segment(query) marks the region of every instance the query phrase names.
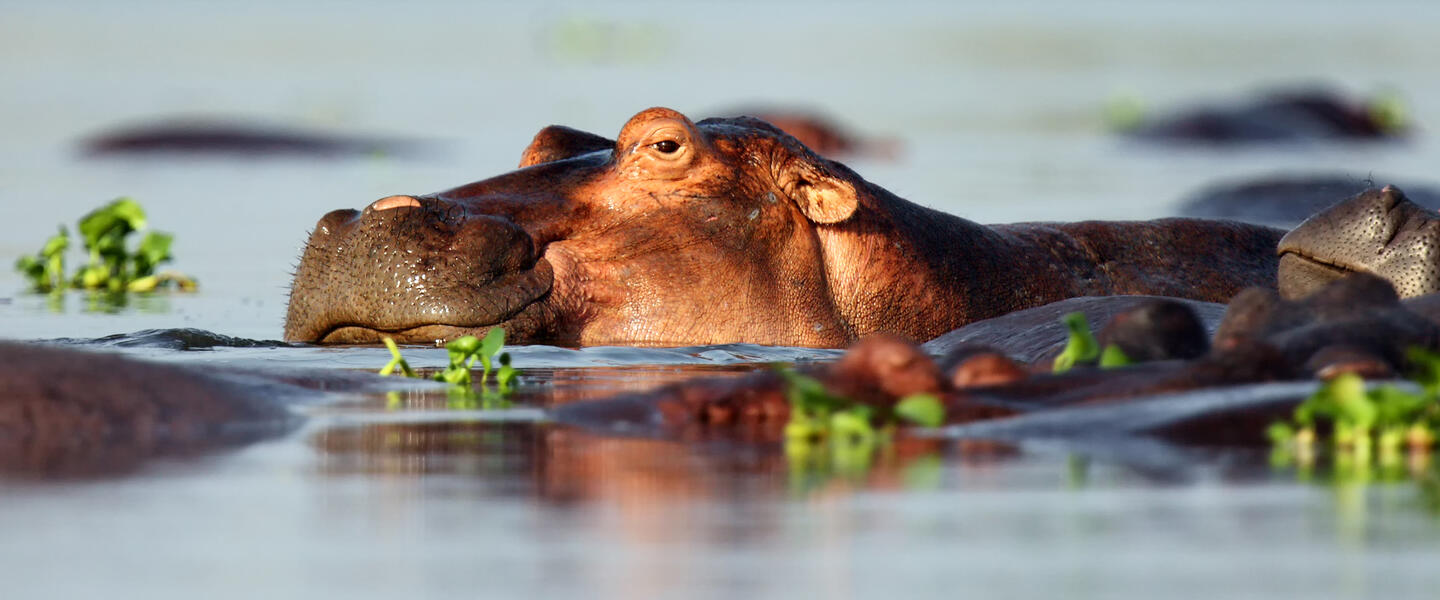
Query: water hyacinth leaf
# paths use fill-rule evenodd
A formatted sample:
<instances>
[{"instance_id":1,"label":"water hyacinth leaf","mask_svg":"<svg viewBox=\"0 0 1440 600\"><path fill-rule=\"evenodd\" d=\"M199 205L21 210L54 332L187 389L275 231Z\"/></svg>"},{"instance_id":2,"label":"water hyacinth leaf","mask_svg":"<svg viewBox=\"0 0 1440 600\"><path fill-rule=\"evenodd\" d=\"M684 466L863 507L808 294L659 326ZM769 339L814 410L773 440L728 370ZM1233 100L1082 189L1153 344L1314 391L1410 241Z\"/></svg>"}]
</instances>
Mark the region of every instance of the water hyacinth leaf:
<instances>
[{"instance_id":1,"label":"water hyacinth leaf","mask_svg":"<svg viewBox=\"0 0 1440 600\"><path fill-rule=\"evenodd\" d=\"M135 275L143 277L152 274L156 266L171 259L170 250L173 240L173 235L160 232L149 232L142 239L134 256Z\"/></svg>"},{"instance_id":2,"label":"water hyacinth leaf","mask_svg":"<svg viewBox=\"0 0 1440 600\"><path fill-rule=\"evenodd\" d=\"M1061 353L1054 359L1053 372L1058 373L1065 372L1077 365L1096 360L1099 354L1099 345L1089 328L1088 322L1083 312L1073 312L1062 316L1061 321L1068 333L1067 343Z\"/></svg>"},{"instance_id":3,"label":"water hyacinth leaf","mask_svg":"<svg viewBox=\"0 0 1440 600\"><path fill-rule=\"evenodd\" d=\"M943 402L937 397L931 394L923 393L908 395L895 405L895 414L899 417L910 422L927 427L936 427L942 425L945 419L945 408Z\"/></svg>"},{"instance_id":4,"label":"water hyacinth leaf","mask_svg":"<svg viewBox=\"0 0 1440 600\"><path fill-rule=\"evenodd\" d=\"M446 348L451 358L452 364L463 360L466 357L471 356L477 353L481 346L481 342L476 336L466 335L455 339L446 344Z\"/></svg>"},{"instance_id":5,"label":"water hyacinth leaf","mask_svg":"<svg viewBox=\"0 0 1440 600\"><path fill-rule=\"evenodd\" d=\"M501 393L506 393L510 391L510 386L517 374L517 370L508 363L508 360L502 362L502 364L497 374L497 385ZM508 357L507 353L501 357Z\"/></svg>"},{"instance_id":6,"label":"water hyacinth leaf","mask_svg":"<svg viewBox=\"0 0 1440 600\"><path fill-rule=\"evenodd\" d=\"M40 256L47 259L62 255L69 246L69 237L68 230L62 225L56 235L47 240L40 253Z\"/></svg>"},{"instance_id":7,"label":"water hyacinth leaf","mask_svg":"<svg viewBox=\"0 0 1440 600\"><path fill-rule=\"evenodd\" d=\"M150 275L130 281L126 286L126 291L135 292L150 292L156 289L160 281L159 277L154 275Z\"/></svg>"},{"instance_id":8,"label":"water hyacinth leaf","mask_svg":"<svg viewBox=\"0 0 1440 600\"><path fill-rule=\"evenodd\" d=\"M79 223L79 229L88 247L101 247L103 238L118 233L120 237L129 232L145 228L145 214L139 204L130 198L121 198L82 217Z\"/></svg>"},{"instance_id":9,"label":"water hyacinth leaf","mask_svg":"<svg viewBox=\"0 0 1440 600\"><path fill-rule=\"evenodd\" d=\"M391 360L378 372L382 376L388 376L398 367L404 376L414 378L418 376L408 364L403 357L393 339L387 336L381 339L392 356Z\"/></svg>"},{"instance_id":10,"label":"water hyacinth leaf","mask_svg":"<svg viewBox=\"0 0 1440 600\"><path fill-rule=\"evenodd\" d=\"M1295 439L1296 433L1293 427L1286 423L1282 422L1277 422L1272 424L1267 428L1266 433L1267 438L1274 444L1287 444L1291 442Z\"/></svg>"},{"instance_id":11,"label":"water hyacinth leaf","mask_svg":"<svg viewBox=\"0 0 1440 600\"><path fill-rule=\"evenodd\" d=\"M1363 378L1353 373L1344 373L1334 378L1330 383L1330 390L1338 420L1353 426L1363 432L1374 426L1378 413L1377 408L1365 390Z\"/></svg>"},{"instance_id":12,"label":"water hyacinth leaf","mask_svg":"<svg viewBox=\"0 0 1440 600\"><path fill-rule=\"evenodd\" d=\"M505 339L505 332L504 328L492 327L480 343L480 355L484 357L492 357L496 355L504 345Z\"/></svg>"},{"instance_id":13,"label":"water hyacinth leaf","mask_svg":"<svg viewBox=\"0 0 1440 600\"><path fill-rule=\"evenodd\" d=\"M1098 365L1103 369L1115 368L1127 366L1134 363L1124 352L1119 346L1112 344L1106 346L1101 353Z\"/></svg>"}]
</instances>

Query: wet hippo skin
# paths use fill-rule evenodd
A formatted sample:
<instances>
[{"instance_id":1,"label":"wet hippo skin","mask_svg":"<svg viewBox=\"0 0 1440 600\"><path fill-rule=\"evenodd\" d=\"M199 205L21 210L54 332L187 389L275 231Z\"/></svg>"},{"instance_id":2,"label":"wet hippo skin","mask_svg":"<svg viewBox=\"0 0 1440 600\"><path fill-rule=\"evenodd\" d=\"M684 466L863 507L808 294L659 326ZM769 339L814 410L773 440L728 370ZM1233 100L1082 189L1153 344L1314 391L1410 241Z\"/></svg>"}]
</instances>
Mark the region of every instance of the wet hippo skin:
<instances>
[{"instance_id":1,"label":"wet hippo skin","mask_svg":"<svg viewBox=\"0 0 1440 600\"><path fill-rule=\"evenodd\" d=\"M1112 417L1126 418L1156 410L1175 412L1174 417L1155 415L1153 433L1202 444L1260 443L1267 424L1287 415L1304 394L1297 392L1276 402L1273 389L1259 384L1332 377L1340 372L1356 372L1368 377L1393 377L1408 367L1406 352L1411 347L1440 348L1440 324L1411 309L1416 302L1402 302L1387 282L1369 274L1353 274L1300 301L1282 300L1272 290L1248 289L1227 307L1212 345L1194 343L1200 318L1176 318L1190 307L1170 300L1142 299L1112 319L1105 331L1121 330L1114 339L1170 349L1153 355L1155 360L1113 370L1083 366L1061 374L1050 374L1049 364L1020 364L989 346L957 346L937 363L919 347L893 336L878 335L861 340L836 363L808 368L832 393L874 406L883 416L900 397L919 392L944 397L948 423L965 423L1086 405L1133 405L1134 411L1117 410ZM649 427L671 432L700 427L739 428L776 433L789 414L784 379L769 371L742 378L696 380L611 400L560 407L555 413L560 420L591 427L632 429ZM1151 398L1184 391L1249 384L1253 400L1227 403L1209 411L1191 412L1182 403L1146 408ZM1051 434L1092 435L1094 423L1069 429L1061 418L1047 425ZM1005 327L990 327L998 337ZM996 321L1020 323L1007 316Z\"/></svg>"},{"instance_id":2,"label":"wet hippo skin","mask_svg":"<svg viewBox=\"0 0 1440 600\"><path fill-rule=\"evenodd\" d=\"M297 418L270 395L182 366L144 362L116 355L56 346L0 341L0 361L7 367L0 370L0 474L43 476L71 476L107 474L127 471L152 457L193 455L244 444L283 433L296 425Z\"/></svg>"},{"instance_id":3,"label":"wet hippo skin","mask_svg":"<svg viewBox=\"0 0 1440 600\"><path fill-rule=\"evenodd\" d=\"M1352 272L1372 273L1389 280L1401 297L1411 297L1440 292L1440 214L1411 202L1398 187L1388 186L1382 189L1367 191L1314 215L1293 230L1280 241L1279 290L1283 296L1290 298L1302 297Z\"/></svg>"},{"instance_id":4,"label":"wet hippo skin","mask_svg":"<svg viewBox=\"0 0 1440 600\"><path fill-rule=\"evenodd\" d=\"M288 340L333 343L374 343L384 336L422 344L503 326L513 342L567 345L687 345L740 342L840 348L870 333L891 332L922 341L975 321L1072 297L1143 293L1222 303L1247 286L1275 287L1277 229L1222 221L1167 219L1144 222L1034 223L986 226L904 201L838 163L820 157L776 128L754 118L710 119L696 124L677 112L655 107L632 117L615 140L560 127L545 128L524 152L520 170L440 193L385 198L362 210L337 210L320 219L308 241L294 280L285 331Z\"/></svg>"}]
</instances>

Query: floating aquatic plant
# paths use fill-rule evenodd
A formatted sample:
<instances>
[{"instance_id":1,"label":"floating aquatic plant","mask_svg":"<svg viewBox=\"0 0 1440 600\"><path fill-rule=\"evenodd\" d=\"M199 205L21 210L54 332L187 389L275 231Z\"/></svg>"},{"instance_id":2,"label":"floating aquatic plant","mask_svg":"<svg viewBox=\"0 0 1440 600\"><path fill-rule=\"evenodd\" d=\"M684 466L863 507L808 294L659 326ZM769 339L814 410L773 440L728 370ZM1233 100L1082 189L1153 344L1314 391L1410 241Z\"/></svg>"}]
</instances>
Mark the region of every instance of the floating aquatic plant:
<instances>
[{"instance_id":1,"label":"floating aquatic plant","mask_svg":"<svg viewBox=\"0 0 1440 600\"><path fill-rule=\"evenodd\" d=\"M1133 363L1118 346L1111 344L1102 348L1090 329L1085 314L1081 312L1071 312L1063 316L1060 320L1067 330L1067 342L1061 352L1054 360L1052 369L1054 373L1061 373L1069 370L1077 365L1096 363L1102 368L1114 368L1128 365Z\"/></svg>"},{"instance_id":2,"label":"floating aquatic plant","mask_svg":"<svg viewBox=\"0 0 1440 600\"><path fill-rule=\"evenodd\" d=\"M62 225L35 255L21 256L16 263L16 269L29 280L32 290L43 293L63 290L70 287L121 294L125 292L149 292L164 287L174 287L183 291L193 291L197 285L192 278L174 271L156 272L157 266L172 260L171 247L174 237L169 233L147 231L133 251L129 248L128 237L146 228L146 218L143 208L131 198L120 198L80 218L78 229L89 260L70 277L65 273L65 253L70 245L70 232Z\"/></svg>"},{"instance_id":3,"label":"floating aquatic plant","mask_svg":"<svg viewBox=\"0 0 1440 600\"><path fill-rule=\"evenodd\" d=\"M507 398L513 391L512 386L519 372L511 365L510 355L501 351L504 345L505 333L503 328L493 327L483 339L468 335L456 339L446 344L449 359L448 366L432 375L431 379L450 384L451 406L458 408L490 408L508 406ZM398 370L404 377L423 378L406 361L392 338L386 337L382 340L393 358L378 371L381 376L389 376ZM482 374L478 394L473 384L472 369L477 360L481 364ZM495 389L489 386L492 373L495 378Z\"/></svg>"},{"instance_id":4,"label":"floating aquatic plant","mask_svg":"<svg viewBox=\"0 0 1440 600\"><path fill-rule=\"evenodd\" d=\"M893 421L886 421L877 428L878 413L875 408L831 393L820 381L789 368L775 368L776 372L786 381L786 397L791 408L790 419L785 428L785 449L788 461L796 473L834 473L854 478L862 476L868 471L877 449L888 445L892 439ZM942 401L934 395L921 393L903 397L893 408L893 417L917 425L932 427L944 424L945 410Z\"/></svg>"},{"instance_id":5,"label":"floating aquatic plant","mask_svg":"<svg viewBox=\"0 0 1440 600\"><path fill-rule=\"evenodd\" d=\"M1292 419L1271 424L1267 433L1273 444L1271 460L1276 467L1297 466L1302 479L1309 479L1321 457L1329 456L1335 482L1401 481L1408 478L1433 486L1434 473L1427 469L1440 427L1440 355L1422 348L1413 348L1407 353L1413 368L1410 381L1414 386L1387 384L1368 387L1361 376L1351 373L1342 374L1325 383L1313 394L1296 407Z\"/></svg>"}]
</instances>

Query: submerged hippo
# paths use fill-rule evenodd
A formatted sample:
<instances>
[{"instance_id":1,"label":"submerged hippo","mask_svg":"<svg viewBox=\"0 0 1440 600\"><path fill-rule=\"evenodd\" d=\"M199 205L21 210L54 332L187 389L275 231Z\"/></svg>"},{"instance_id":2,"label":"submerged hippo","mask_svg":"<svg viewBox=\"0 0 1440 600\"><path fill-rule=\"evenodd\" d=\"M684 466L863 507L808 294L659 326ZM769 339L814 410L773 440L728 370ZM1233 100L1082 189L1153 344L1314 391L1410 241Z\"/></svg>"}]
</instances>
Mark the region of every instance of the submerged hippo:
<instances>
[{"instance_id":1,"label":"submerged hippo","mask_svg":"<svg viewBox=\"0 0 1440 600\"><path fill-rule=\"evenodd\" d=\"M421 344L501 326L519 343L677 345L741 342L839 348L875 331L924 340L973 321L1076 296L1150 294L1222 302L1247 286L1275 287L1279 229L1222 221L1167 219L1144 222L1033 223L986 226L908 202L871 183L839 163L819 157L787 134L756 118L710 119L697 124L675 111L653 107L631 118L615 140L558 126L544 128L525 151L517 171L436 194L386 197L361 210L338 210L323 217L312 232L294 279L285 330L287 340L332 343L374 343L384 336Z\"/></svg>"},{"instance_id":2,"label":"submerged hippo","mask_svg":"<svg viewBox=\"0 0 1440 600\"><path fill-rule=\"evenodd\" d=\"M1223 145L1233 144L1315 142L1343 140L1362 141L1392 139L1404 136L1410 129L1398 100L1387 95L1373 100L1355 100L1337 92L1322 88L1297 88L1263 93L1253 100L1231 103L1208 103L1182 110L1138 123L1125 134L1137 139L1170 143Z\"/></svg>"},{"instance_id":3,"label":"submerged hippo","mask_svg":"<svg viewBox=\"0 0 1440 600\"><path fill-rule=\"evenodd\" d=\"M1028 413L1052 413L1024 435L1083 436L1147 433L1203 444L1260 443L1268 423L1287 417L1310 388L1275 384L1351 372L1384 379L1408 369L1410 348L1440 349L1440 323L1410 302L1402 302L1389 282L1362 272L1341 278L1301 301L1286 301L1270 290L1250 288L1228 305L1211 344L1201 326L1210 316L1190 312L1189 304L1167 299L1140 299L1114 317L1099 334L1100 344L1116 344L1139 363L1116 369L1079 368L1052 375L1049 361L1030 363L986 344L954 347L938 362L931 359L934 351L888 335L870 336L850 348L837 362L805 367L833 395L869 405L885 414L904 396L920 393L936 395L947 405L947 423L993 420ZM554 412L559 420L589 426L637 431L647 429L740 428L764 431L776 440L790 413L786 378L764 370L741 378L697 379L603 401L562 406ZM1166 396L1188 390L1238 386L1230 400L1218 403L1180 401ZM1114 405L1099 421L1063 411L1069 407ZM1024 326L1006 316L992 330L998 332Z\"/></svg>"},{"instance_id":4,"label":"submerged hippo","mask_svg":"<svg viewBox=\"0 0 1440 600\"><path fill-rule=\"evenodd\" d=\"M1209 185L1190 194L1181 201L1177 214L1194 217L1228 219L1287 228L1294 227L1312 215L1376 186L1372 178L1333 173L1281 174L1234 181L1224 181ZM1433 185L1406 182L1402 187L1411 201L1433 210L1440 207L1440 189Z\"/></svg>"}]
</instances>

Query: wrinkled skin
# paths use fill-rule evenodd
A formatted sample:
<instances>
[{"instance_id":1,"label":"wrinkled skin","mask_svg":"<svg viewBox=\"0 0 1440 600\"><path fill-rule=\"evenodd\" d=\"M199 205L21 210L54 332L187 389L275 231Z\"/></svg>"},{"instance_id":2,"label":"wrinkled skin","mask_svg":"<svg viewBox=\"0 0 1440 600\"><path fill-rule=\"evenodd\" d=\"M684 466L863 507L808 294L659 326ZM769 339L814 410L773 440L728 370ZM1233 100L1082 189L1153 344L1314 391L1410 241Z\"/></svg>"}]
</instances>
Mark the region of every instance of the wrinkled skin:
<instances>
[{"instance_id":1,"label":"wrinkled skin","mask_svg":"<svg viewBox=\"0 0 1440 600\"><path fill-rule=\"evenodd\" d=\"M427 343L502 326L515 343L685 345L739 342L836 348L878 331L926 340L967 323L1070 297L1127 294L1151 294L1220 302L1247 286L1274 287L1276 229L1235 223L1186 219L1115 223L981 225L904 201L834 162L819 157L776 128L754 119L714 119L695 124L674 110L646 109L628 122L615 141L557 126L538 133L515 172L435 194L387 197L362 210L333 211L318 222L296 271L284 336L289 340L331 343L372 343L387 335L403 342Z\"/></svg>"},{"instance_id":2,"label":"wrinkled skin","mask_svg":"<svg viewBox=\"0 0 1440 600\"><path fill-rule=\"evenodd\" d=\"M1286 298L1302 297L1350 273L1361 272L1378 275L1390 281L1401 297L1411 297L1440 292L1440 215L1413 203L1396 187L1388 186L1380 190L1370 190L1309 218L1280 241L1279 292Z\"/></svg>"}]
</instances>

